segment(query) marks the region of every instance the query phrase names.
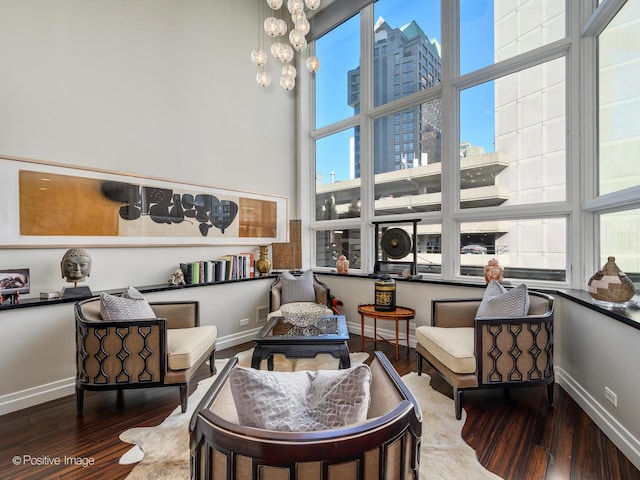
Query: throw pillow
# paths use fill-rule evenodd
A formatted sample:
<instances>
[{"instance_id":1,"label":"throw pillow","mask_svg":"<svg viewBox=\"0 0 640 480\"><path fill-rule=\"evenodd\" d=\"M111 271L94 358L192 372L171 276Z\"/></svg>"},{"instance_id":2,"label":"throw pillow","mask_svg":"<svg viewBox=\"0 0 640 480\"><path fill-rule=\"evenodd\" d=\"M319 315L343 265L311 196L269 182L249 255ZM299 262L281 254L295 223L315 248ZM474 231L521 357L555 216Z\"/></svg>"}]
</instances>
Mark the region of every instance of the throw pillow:
<instances>
[{"instance_id":1,"label":"throw pillow","mask_svg":"<svg viewBox=\"0 0 640 480\"><path fill-rule=\"evenodd\" d=\"M314 279L312 270L307 270L297 278L288 272L284 272L281 277L282 289L281 300L281 304L296 302L316 302L315 290L313 284Z\"/></svg>"},{"instance_id":2,"label":"throw pillow","mask_svg":"<svg viewBox=\"0 0 640 480\"><path fill-rule=\"evenodd\" d=\"M526 285L522 284L510 290L506 290L501 284L493 279L487 286L483 298L476 314L476 318L495 317L522 317L528 314L530 302Z\"/></svg>"},{"instance_id":3,"label":"throw pillow","mask_svg":"<svg viewBox=\"0 0 640 480\"><path fill-rule=\"evenodd\" d=\"M230 384L237 410L240 424L256 428L279 431L300 432L321 430L336 428L366 420L370 401L371 370L365 363L343 370L329 370L286 372L264 371L241 367L235 367L230 373Z\"/></svg>"},{"instance_id":4,"label":"throw pillow","mask_svg":"<svg viewBox=\"0 0 640 480\"><path fill-rule=\"evenodd\" d=\"M101 294L100 308L101 314L103 320L130 320L155 318L156 316L153 310L143 295L133 287L128 287L121 296L117 296L104 293Z\"/></svg>"}]
</instances>

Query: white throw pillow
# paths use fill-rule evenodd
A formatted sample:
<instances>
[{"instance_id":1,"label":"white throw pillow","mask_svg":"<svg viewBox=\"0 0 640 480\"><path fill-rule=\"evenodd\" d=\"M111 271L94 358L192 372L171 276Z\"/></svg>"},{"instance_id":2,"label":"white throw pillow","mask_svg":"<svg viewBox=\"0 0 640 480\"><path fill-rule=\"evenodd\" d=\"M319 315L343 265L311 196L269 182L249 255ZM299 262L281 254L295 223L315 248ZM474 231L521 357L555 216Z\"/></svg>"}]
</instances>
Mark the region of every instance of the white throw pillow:
<instances>
[{"instance_id":1,"label":"white throw pillow","mask_svg":"<svg viewBox=\"0 0 640 480\"><path fill-rule=\"evenodd\" d=\"M481 303L476 314L476 318L497 317L521 317L528 315L530 301L526 284L522 284L510 290L506 290L501 284L493 279L487 286Z\"/></svg>"},{"instance_id":2,"label":"white throw pillow","mask_svg":"<svg viewBox=\"0 0 640 480\"><path fill-rule=\"evenodd\" d=\"M241 367L234 367L230 373L229 380L241 425L270 430L296 432L324 430L366 421L370 400L371 370L366 364L360 364L348 369L287 372L264 371Z\"/></svg>"},{"instance_id":3,"label":"white throw pillow","mask_svg":"<svg viewBox=\"0 0 640 480\"><path fill-rule=\"evenodd\" d=\"M117 296L104 293L101 294L100 308L101 314L103 320L131 320L157 318L155 313L143 295L133 287L128 287L121 296Z\"/></svg>"},{"instance_id":4,"label":"white throw pillow","mask_svg":"<svg viewBox=\"0 0 640 480\"><path fill-rule=\"evenodd\" d=\"M314 279L312 270L308 270L297 277L294 276L288 272L283 272L281 279L282 288L281 292L281 304L296 302L316 302L315 290L313 284Z\"/></svg>"}]
</instances>

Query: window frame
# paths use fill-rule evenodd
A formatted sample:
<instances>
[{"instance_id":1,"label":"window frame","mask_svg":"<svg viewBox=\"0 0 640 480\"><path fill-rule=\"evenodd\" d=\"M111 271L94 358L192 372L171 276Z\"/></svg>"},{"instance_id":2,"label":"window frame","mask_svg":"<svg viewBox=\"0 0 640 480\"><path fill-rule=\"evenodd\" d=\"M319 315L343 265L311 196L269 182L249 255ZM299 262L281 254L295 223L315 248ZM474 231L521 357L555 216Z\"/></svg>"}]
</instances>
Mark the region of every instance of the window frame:
<instances>
[{"instance_id":1,"label":"window frame","mask_svg":"<svg viewBox=\"0 0 640 480\"><path fill-rule=\"evenodd\" d=\"M551 282L554 287L584 289L588 280L598 268L599 240L598 213L640 207L640 186L596 197L597 135L597 84L596 37L627 0L606 0L598 6L596 1L565 0L565 37L543 46L463 75L459 74L459 23L452 20L459 18L459 2L442 1L442 60L441 79L438 85L377 107L373 107L373 95L362 95L360 113L318 129L314 128L313 75L305 74L298 93L297 104L299 122L298 151L300 160L298 201L303 223L303 242L308 250L312 268L322 271L332 269L315 266L315 231L348 228L361 228L362 273L370 273L374 264L373 221L420 219L420 224L440 224L442 229L442 245L449 245L442 253L442 273L428 279L481 283L485 279L460 276L460 225L466 222L561 217L566 220L566 282ZM560 57L565 58L565 82L567 86L578 84L581 88L567 88L565 109L566 121L566 200L561 202L460 209L459 160L459 113L460 91ZM442 207L440 211L411 214L374 216L373 202L363 200L360 218L322 221L314 221L315 190L310 180L315 178L314 147L315 140L348 127L360 126L361 138L372 134L374 120L438 98L442 100ZM366 92L373 87L373 42L374 6L368 2L360 12L361 68L361 91ZM373 165L361 165L361 199L373 198ZM373 158L371 142L362 142L361 158ZM549 286L550 282L526 281L532 286ZM314 42L310 42L307 55L314 51Z\"/></svg>"}]
</instances>

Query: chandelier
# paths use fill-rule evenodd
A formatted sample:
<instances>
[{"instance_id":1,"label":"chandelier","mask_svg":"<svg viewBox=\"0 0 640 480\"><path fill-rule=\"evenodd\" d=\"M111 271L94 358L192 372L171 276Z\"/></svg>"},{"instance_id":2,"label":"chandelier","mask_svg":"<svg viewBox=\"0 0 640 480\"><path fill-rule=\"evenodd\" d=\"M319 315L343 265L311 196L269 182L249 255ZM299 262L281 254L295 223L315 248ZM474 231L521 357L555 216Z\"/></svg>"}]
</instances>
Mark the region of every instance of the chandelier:
<instances>
[{"instance_id":1,"label":"chandelier","mask_svg":"<svg viewBox=\"0 0 640 480\"><path fill-rule=\"evenodd\" d=\"M283 64L280 79L280 86L287 91L291 90L295 87L297 70L291 63L296 52L303 52L307 47L306 35L310 32L310 24L305 11L305 6L310 10L315 10L320 6L321 0L287 0L285 14L282 0L266 0L267 5L271 8L270 15L262 21L263 4L261 2L261 15L260 22L259 47L251 51L251 61L260 68L256 77L257 83L264 88L268 87L271 82L271 74L264 69L270 56L264 46L264 34L273 39L269 52L273 58ZM317 72L321 66L318 58L312 55L306 60L306 68L313 73ZM289 15L290 22L284 19Z\"/></svg>"}]
</instances>

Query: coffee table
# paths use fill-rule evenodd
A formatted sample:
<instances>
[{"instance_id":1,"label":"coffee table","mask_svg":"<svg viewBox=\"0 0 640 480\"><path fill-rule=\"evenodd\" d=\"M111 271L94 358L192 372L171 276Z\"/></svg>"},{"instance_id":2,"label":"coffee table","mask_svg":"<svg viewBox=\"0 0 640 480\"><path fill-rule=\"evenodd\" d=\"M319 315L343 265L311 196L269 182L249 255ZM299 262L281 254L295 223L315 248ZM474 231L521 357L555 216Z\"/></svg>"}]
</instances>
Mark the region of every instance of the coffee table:
<instances>
[{"instance_id":1,"label":"coffee table","mask_svg":"<svg viewBox=\"0 0 640 480\"><path fill-rule=\"evenodd\" d=\"M252 368L259 369L262 360L267 359L267 370L273 370L273 354L281 354L288 358L313 358L320 353L328 353L339 360L339 369L350 368L350 362L348 346L349 334L347 327L345 315L332 315L323 317L315 324L308 328L294 327L289 323L285 322L282 317L272 317L257 335L255 339L256 344L253 352L251 364Z\"/></svg>"}]
</instances>

